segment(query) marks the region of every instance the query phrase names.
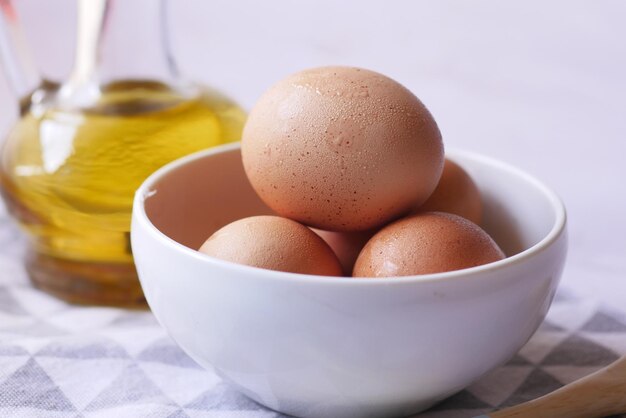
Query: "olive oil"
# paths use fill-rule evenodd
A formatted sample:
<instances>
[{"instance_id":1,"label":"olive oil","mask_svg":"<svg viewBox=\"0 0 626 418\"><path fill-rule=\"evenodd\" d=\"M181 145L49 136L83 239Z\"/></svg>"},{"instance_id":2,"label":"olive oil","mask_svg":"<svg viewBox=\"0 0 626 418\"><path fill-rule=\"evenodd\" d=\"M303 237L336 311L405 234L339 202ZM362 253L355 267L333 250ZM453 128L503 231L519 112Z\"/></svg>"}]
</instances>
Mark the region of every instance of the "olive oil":
<instances>
[{"instance_id":1,"label":"olive oil","mask_svg":"<svg viewBox=\"0 0 626 418\"><path fill-rule=\"evenodd\" d=\"M239 140L245 117L244 112L231 101L207 90L185 94L158 82L127 80L103 86L98 101L87 108L65 109L60 107L32 106L17 123L4 143L0 159L0 183L7 206L30 236L32 252L27 266L34 283L46 290L72 301L124 305L142 304L143 299L133 266L129 240L130 218L134 191L148 175L163 165L186 154L217 145Z\"/></svg>"}]
</instances>

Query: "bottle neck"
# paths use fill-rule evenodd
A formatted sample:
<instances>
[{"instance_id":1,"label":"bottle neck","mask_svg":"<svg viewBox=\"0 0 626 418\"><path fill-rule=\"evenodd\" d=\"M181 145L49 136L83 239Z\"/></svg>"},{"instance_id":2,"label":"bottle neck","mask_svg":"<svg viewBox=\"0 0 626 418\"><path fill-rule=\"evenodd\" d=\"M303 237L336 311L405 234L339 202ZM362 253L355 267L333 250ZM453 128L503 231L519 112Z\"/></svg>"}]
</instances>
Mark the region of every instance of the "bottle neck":
<instances>
[{"instance_id":1,"label":"bottle neck","mask_svg":"<svg viewBox=\"0 0 626 418\"><path fill-rule=\"evenodd\" d=\"M134 80L158 82L174 86L178 77L177 69L170 53L167 26L166 0L79 0L78 5L77 40L74 65L69 78L63 85L57 97L58 104L64 107L90 106L99 100L103 87L116 82Z\"/></svg>"},{"instance_id":2,"label":"bottle neck","mask_svg":"<svg viewBox=\"0 0 626 418\"><path fill-rule=\"evenodd\" d=\"M178 71L170 51L167 19L166 0L106 0L106 5L99 38L98 53L96 61L96 70L99 83L103 84L123 80L141 80L158 81L166 83L173 83L178 75ZM80 0L88 2L93 0Z\"/></svg>"}]
</instances>

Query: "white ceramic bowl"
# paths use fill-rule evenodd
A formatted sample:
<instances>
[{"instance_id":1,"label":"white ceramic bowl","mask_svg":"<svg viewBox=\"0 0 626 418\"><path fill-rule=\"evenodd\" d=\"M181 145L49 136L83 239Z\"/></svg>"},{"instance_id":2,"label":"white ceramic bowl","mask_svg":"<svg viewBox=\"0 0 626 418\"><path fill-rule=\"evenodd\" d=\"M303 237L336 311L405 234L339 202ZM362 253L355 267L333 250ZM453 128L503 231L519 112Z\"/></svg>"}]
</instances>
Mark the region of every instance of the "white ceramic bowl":
<instances>
[{"instance_id":1,"label":"white ceramic bowl","mask_svg":"<svg viewBox=\"0 0 626 418\"><path fill-rule=\"evenodd\" d=\"M369 417L404 416L424 409L460 390L513 356L535 331L549 309L566 255L566 219L564 206L557 196L539 181L513 167L486 157L464 152L447 152L473 176L483 194L485 210L484 227L510 257L495 263L447 273L374 280L312 276L264 270L218 260L194 251L214 230L237 218L270 212L252 190L243 171L238 143L197 153L167 165L150 176L135 194L132 227L132 245L139 276L148 302L158 321L190 356L205 367L214 369L221 377L258 402L278 411L301 417Z\"/></svg>"}]
</instances>

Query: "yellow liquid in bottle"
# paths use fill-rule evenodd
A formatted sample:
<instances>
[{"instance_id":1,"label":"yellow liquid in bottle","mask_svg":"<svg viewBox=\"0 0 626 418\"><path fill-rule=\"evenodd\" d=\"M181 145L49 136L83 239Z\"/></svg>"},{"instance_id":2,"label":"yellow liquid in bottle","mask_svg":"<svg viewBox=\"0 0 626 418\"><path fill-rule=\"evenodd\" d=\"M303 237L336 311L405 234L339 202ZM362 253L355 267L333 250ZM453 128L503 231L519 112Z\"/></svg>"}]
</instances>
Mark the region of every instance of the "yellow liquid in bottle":
<instances>
[{"instance_id":1,"label":"yellow liquid in bottle","mask_svg":"<svg viewBox=\"0 0 626 418\"><path fill-rule=\"evenodd\" d=\"M130 219L134 192L148 175L170 161L193 152L240 139L245 114L236 104L207 91L189 99L159 83L128 81L113 84L104 89L101 99L91 108L78 111L67 111L51 108L38 114L33 111L25 114L10 133L3 147L0 162L0 178L4 196L10 211L27 231L31 239L32 255L27 265L35 284L67 299L80 302L131 305L142 302L142 295L135 275L129 241Z\"/></svg>"}]
</instances>

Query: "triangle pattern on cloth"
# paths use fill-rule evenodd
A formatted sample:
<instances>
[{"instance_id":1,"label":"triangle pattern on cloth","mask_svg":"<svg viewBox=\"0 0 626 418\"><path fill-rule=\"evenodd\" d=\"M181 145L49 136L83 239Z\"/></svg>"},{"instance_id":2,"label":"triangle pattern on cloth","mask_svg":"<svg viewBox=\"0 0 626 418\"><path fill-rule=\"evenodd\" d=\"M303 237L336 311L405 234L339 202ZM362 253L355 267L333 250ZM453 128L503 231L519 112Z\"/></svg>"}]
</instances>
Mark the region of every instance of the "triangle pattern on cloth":
<instances>
[{"instance_id":1,"label":"triangle pattern on cloth","mask_svg":"<svg viewBox=\"0 0 626 418\"><path fill-rule=\"evenodd\" d=\"M453 410L462 409L477 409L488 408L492 406L477 398L477 397L467 390L462 390L434 406L431 410L434 411Z\"/></svg>"},{"instance_id":2,"label":"triangle pattern on cloth","mask_svg":"<svg viewBox=\"0 0 626 418\"><path fill-rule=\"evenodd\" d=\"M580 333L581 336L602 346L620 355L626 355L626 333L610 333L590 332Z\"/></svg>"},{"instance_id":3,"label":"triangle pattern on cloth","mask_svg":"<svg viewBox=\"0 0 626 418\"><path fill-rule=\"evenodd\" d=\"M568 332L543 332L541 333L536 333L531 339L518 353L518 355L534 364L538 364L557 346L568 337Z\"/></svg>"},{"instance_id":4,"label":"triangle pattern on cloth","mask_svg":"<svg viewBox=\"0 0 626 418\"><path fill-rule=\"evenodd\" d=\"M543 359L541 363L544 366L597 366L601 367L609 364L620 357L612 351L596 343L578 335L573 335L562 342Z\"/></svg>"},{"instance_id":5,"label":"triangle pattern on cloth","mask_svg":"<svg viewBox=\"0 0 626 418\"><path fill-rule=\"evenodd\" d=\"M583 325L581 331L592 332L601 332L603 333L607 332L616 333L626 333L626 324L615 318L605 313L600 311L595 314L587 323Z\"/></svg>"},{"instance_id":6,"label":"triangle pattern on cloth","mask_svg":"<svg viewBox=\"0 0 626 418\"><path fill-rule=\"evenodd\" d=\"M212 411L204 410L184 409L185 414L191 418L294 418L294 417L285 415L268 409L256 410L257 411L243 410L214 410Z\"/></svg>"},{"instance_id":7,"label":"triangle pattern on cloth","mask_svg":"<svg viewBox=\"0 0 626 418\"><path fill-rule=\"evenodd\" d=\"M21 406L16 408L14 407L6 407L0 406L0 417L7 418L76 418L83 417L72 411L55 411L39 409L31 407Z\"/></svg>"},{"instance_id":8,"label":"triangle pattern on cloth","mask_svg":"<svg viewBox=\"0 0 626 418\"><path fill-rule=\"evenodd\" d=\"M601 368L592 366L590 367L557 366L547 366L542 369L548 373L564 384L568 384L587 376L599 370Z\"/></svg>"},{"instance_id":9,"label":"triangle pattern on cloth","mask_svg":"<svg viewBox=\"0 0 626 418\"><path fill-rule=\"evenodd\" d=\"M82 359L78 360L69 358L43 357L37 357L37 361L64 394L79 410L84 408L97 396L117 378L128 365L131 360L125 359Z\"/></svg>"},{"instance_id":10,"label":"triangle pattern on cloth","mask_svg":"<svg viewBox=\"0 0 626 418\"><path fill-rule=\"evenodd\" d=\"M492 406L498 405L513 394L529 375L533 371L534 367L530 365L526 366L503 366L492 371L470 386L467 390L479 399Z\"/></svg>"},{"instance_id":11,"label":"triangle pattern on cloth","mask_svg":"<svg viewBox=\"0 0 626 418\"><path fill-rule=\"evenodd\" d=\"M82 308L75 308L63 310L48 317L47 321L64 330L69 333L73 333L78 334L87 331L91 331L100 329L108 325L124 313L122 310L116 308L94 307L84 307Z\"/></svg>"},{"instance_id":12,"label":"triangle pattern on cloth","mask_svg":"<svg viewBox=\"0 0 626 418\"><path fill-rule=\"evenodd\" d=\"M21 367L30 359L30 354L24 355L12 355L6 356L0 355L0 383L6 378L14 373L17 369ZM0 400L2 399L2 393L0 393ZM0 401L0 407L3 403Z\"/></svg>"},{"instance_id":13,"label":"triangle pattern on cloth","mask_svg":"<svg viewBox=\"0 0 626 418\"><path fill-rule=\"evenodd\" d=\"M98 334L112 339L127 351L130 356L135 356L148 347L155 341L164 337L165 333L162 328L158 327L108 327L99 331Z\"/></svg>"},{"instance_id":14,"label":"triangle pattern on cloth","mask_svg":"<svg viewBox=\"0 0 626 418\"><path fill-rule=\"evenodd\" d=\"M555 325L571 331L576 331L582 326L597 312L598 308L597 304L595 302L582 300L575 303L563 303L553 305L547 315L547 320L551 323Z\"/></svg>"},{"instance_id":15,"label":"triangle pattern on cloth","mask_svg":"<svg viewBox=\"0 0 626 418\"><path fill-rule=\"evenodd\" d=\"M540 369L536 367L512 395L504 401L501 405L496 405L499 407L507 407L512 406L538 398L563 386L557 379Z\"/></svg>"},{"instance_id":16,"label":"triangle pattern on cloth","mask_svg":"<svg viewBox=\"0 0 626 418\"><path fill-rule=\"evenodd\" d=\"M203 393L210 390L222 381L213 373L200 369L181 368L161 363L152 362L148 363L139 363L139 366L153 383L163 391L171 399L179 405L185 405L191 402Z\"/></svg>"},{"instance_id":17,"label":"triangle pattern on cloth","mask_svg":"<svg viewBox=\"0 0 626 418\"><path fill-rule=\"evenodd\" d=\"M169 338L165 338L156 341L151 345L137 355L137 360L149 362L156 362L173 365L179 367L201 369L201 367L193 360Z\"/></svg>"},{"instance_id":18,"label":"triangle pattern on cloth","mask_svg":"<svg viewBox=\"0 0 626 418\"><path fill-rule=\"evenodd\" d=\"M188 414L187 415L183 409L178 409L180 410L175 411L166 418L191 418Z\"/></svg>"},{"instance_id":19,"label":"triangle pattern on cloth","mask_svg":"<svg viewBox=\"0 0 626 418\"><path fill-rule=\"evenodd\" d=\"M129 366L84 409L90 411L105 409L126 405L149 404L173 405L173 403L145 374L134 362Z\"/></svg>"},{"instance_id":20,"label":"triangle pattern on cloth","mask_svg":"<svg viewBox=\"0 0 626 418\"><path fill-rule=\"evenodd\" d=\"M38 357L52 357L74 359L89 359L112 358L129 358L128 353L113 341L105 338L95 339L91 341L87 341L83 338L75 338L73 339L64 339L62 342L56 341L42 348L36 355Z\"/></svg>"},{"instance_id":21,"label":"triangle pattern on cloth","mask_svg":"<svg viewBox=\"0 0 626 418\"><path fill-rule=\"evenodd\" d=\"M155 403L153 404L129 404L114 406L106 409L91 411L82 411L82 418L129 418L167 418L180 407Z\"/></svg>"},{"instance_id":22,"label":"triangle pattern on cloth","mask_svg":"<svg viewBox=\"0 0 626 418\"><path fill-rule=\"evenodd\" d=\"M523 357L518 354L516 354L512 359L507 362L505 366L531 366L532 364L527 360Z\"/></svg>"},{"instance_id":23,"label":"triangle pattern on cloth","mask_svg":"<svg viewBox=\"0 0 626 418\"><path fill-rule=\"evenodd\" d=\"M0 385L0 399L5 398L0 402L3 406L22 407L29 407L52 411L77 411L74 406L66 397L46 373L32 357L23 366L18 369Z\"/></svg>"},{"instance_id":24,"label":"triangle pattern on cloth","mask_svg":"<svg viewBox=\"0 0 626 418\"><path fill-rule=\"evenodd\" d=\"M238 411L245 410L249 411L264 410L265 408L249 398L224 383L220 383L210 390L206 391L191 402L185 406L185 408L203 410Z\"/></svg>"},{"instance_id":25,"label":"triangle pattern on cloth","mask_svg":"<svg viewBox=\"0 0 626 418\"><path fill-rule=\"evenodd\" d=\"M21 346L13 345L0 345L0 357L7 356L14 356L29 355L29 352L22 347Z\"/></svg>"},{"instance_id":26,"label":"triangle pattern on cloth","mask_svg":"<svg viewBox=\"0 0 626 418\"><path fill-rule=\"evenodd\" d=\"M576 300L578 298L574 295L573 295L571 291L566 288L560 285L557 289L554 299L554 303L560 304L561 303L568 302L572 302Z\"/></svg>"},{"instance_id":27,"label":"triangle pattern on cloth","mask_svg":"<svg viewBox=\"0 0 626 418\"><path fill-rule=\"evenodd\" d=\"M548 332L561 331L565 331L565 329L559 326L554 324L548 320L544 320L538 329L538 332Z\"/></svg>"},{"instance_id":28,"label":"triangle pattern on cloth","mask_svg":"<svg viewBox=\"0 0 626 418\"><path fill-rule=\"evenodd\" d=\"M46 338L26 337L22 336L19 340L19 346L25 350L31 355L33 355L46 345L49 344L50 339Z\"/></svg>"},{"instance_id":29,"label":"triangle pattern on cloth","mask_svg":"<svg viewBox=\"0 0 626 418\"><path fill-rule=\"evenodd\" d=\"M0 311L10 314L15 315L26 315L27 311L19 304L11 294L8 288L4 287L0 287Z\"/></svg>"},{"instance_id":30,"label":"triangle pattern on cloth","mask_svg":"<svg viewBox=\"0 0 626 418\"><path fill-rule=\"evenodd\" d=\"M452 411L441 411L430 409L406 418L467 418L471 417L478 418L489 418L486 414L490 412L493 408L487 408L485 409L471 409L467 410L463 409L459 409Z\"/></svg>"}]
</instances>

